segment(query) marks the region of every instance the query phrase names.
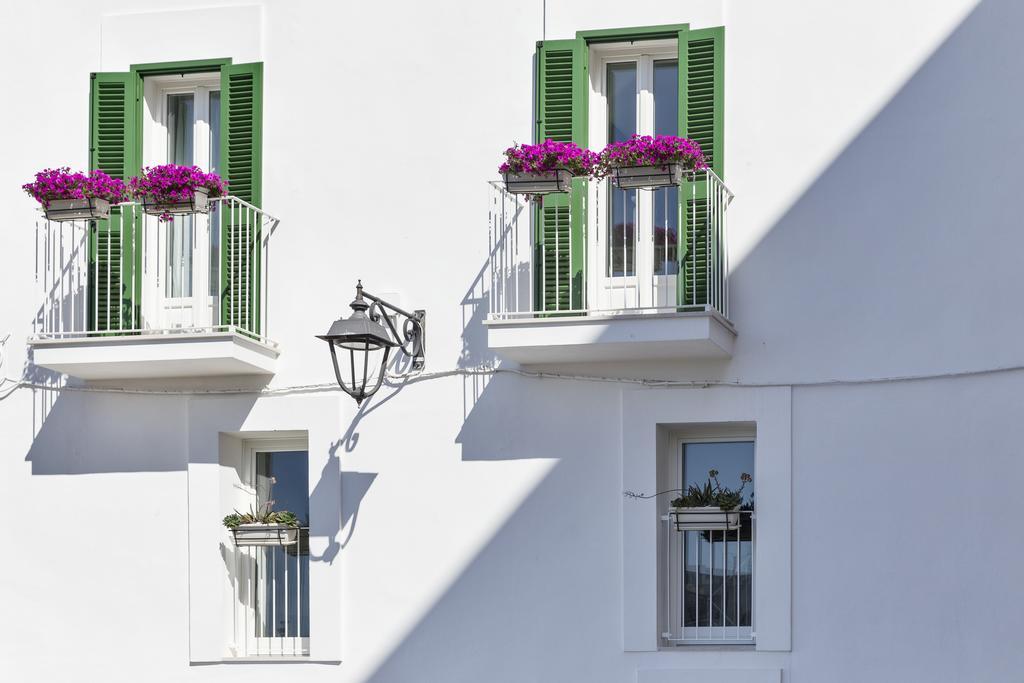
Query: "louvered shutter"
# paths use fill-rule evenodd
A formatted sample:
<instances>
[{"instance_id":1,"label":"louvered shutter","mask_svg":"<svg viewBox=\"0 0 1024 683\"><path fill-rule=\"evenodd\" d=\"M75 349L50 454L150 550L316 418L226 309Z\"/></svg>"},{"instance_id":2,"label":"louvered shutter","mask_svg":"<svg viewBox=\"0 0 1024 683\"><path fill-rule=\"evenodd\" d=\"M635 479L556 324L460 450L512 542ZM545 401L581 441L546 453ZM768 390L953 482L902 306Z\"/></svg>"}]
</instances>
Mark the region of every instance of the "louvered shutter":
<instances>
[{"instance_id":1,"label":"louvered shutter","mask_svg":"<svg viewBox=\"0 0 1024 683\"><path fill-rule=\"evenodd\" d=\"M140 325L139 305L141 301L141 219L131 207L111 207L111 218L91 222L89 243L90 329L94 331L113 331L137 329ZM92 73L90 92L90 167L126 181L139 170L138 152L139 142L137 107L137 77L132 73Z\"/></svg>"},{"instance_id":2,"label":"louvered shutter","mask_svg":"<svg viewBox=\"0 0 1024 683\"><path fill-rule=\"evenodd\" d=\"M585 308L583 274L585 252L584 237L584 181L575 179L570 194L546 195L535 213L535 246L534 273L537 310L546 311L580 310ZM539 143L546 140L572 142L586 148L586 134L583 114L585 107L585 72L586 50L582 40L559 40L537 43L537 82L535 103L536 121L535 141Z\"/></svg>"},{"instance_id":3,"label":"louvered shutter","mask_svg":"<svg viewBox=\"0 0 1024 683\"><path fill-rule=\"evenodd\" d=\"M695 139L700 145L710 166L720 177L724 177L724 154L723 145L724 123L724 27L695 30L680 30L678 52L679 56L680 134ZM680 194L681 224L684 228L682 248L676 251L679 259L678 295L681 306L700 306L708 303L708 276L706 182L685 183Z\"/></svg>"},{"instance_id":4,"label":"louvered shutter","mask_svg":"<svg viewBox=\"0 0 1024 683\"><path fill-rule=\"evenodd\" d=\"M222 104L221 119L222 141L221 157L229 193L257 207L261 207L262 139L262 63L223 65L221 72L221 92ZM234 326L258 334L260 330L260 292L259 281L262 231L254 211L239 204L224 204L226 214L223 219L224 241L221 251L222 264L221 295L221 324Z\"/></svg>"}]
</instances>

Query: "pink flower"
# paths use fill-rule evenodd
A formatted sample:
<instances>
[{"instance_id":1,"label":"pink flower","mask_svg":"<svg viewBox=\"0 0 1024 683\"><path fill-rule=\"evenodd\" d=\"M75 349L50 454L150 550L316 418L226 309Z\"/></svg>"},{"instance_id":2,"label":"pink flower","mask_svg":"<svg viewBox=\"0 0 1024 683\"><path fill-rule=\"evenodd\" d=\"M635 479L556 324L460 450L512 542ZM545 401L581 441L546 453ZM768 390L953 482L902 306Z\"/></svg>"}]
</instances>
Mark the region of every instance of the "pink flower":
<instances>
[{"instance_id":1,"label":"pink flower","mask_svg":"<svg viewBox=\"0 0 1024 683\"><path fill-rule=\"evenodd\" d=\"M609 144L599 155L599 161L595 170L595 177L609 176L613 168L644 166L666 166L672 163L680 163L688 170L701 170L707 168L706 161L698 143L692 139L666 135L652 136L633 135L629 140Z\"/></svg>"},{"instance_id":2,"label":"pink flower","mask_svg":"<svg viewBox=\"0 0 1024 683\"><path fill-rule=\"evenodd\" d=\"M122 180L114 178L99 170L90 171L87 175L80 172L72 172L68 166L54 169L45 169L35 174L35 181L21 186L24 190L47 208L51 200L64 199L83 199L96 198L103 199L115 204L125 201L127 194L125 184Z\"/></svg>"},{"instance_id":3,"label":"pink flower","mask_svg":"<svg viewBox=\"0 0 1024 683\"><path fill-rule=\"evenodd\" d=\"M504 152L506 160L499 168L500 173L546 173L561 169L568 170L574 177L590 176L599 157L589 150L582 149L572 142L558 142L547 140L539 145L523 144L515 144Z\"/></svg>"},{"instance_id":4,"label":"pink flower","mask_svg":"<svg viewBox=\"0 0 1024 683\"><path fill-rule=\"evenodd\" d=\"M129 180L128 187L131 194L140 201L147 200L156 203L172 203L188 201L198 188L206 188L211 198L225 195L227 182L214 173L205 173L198 167L167 164L158 166L144 168L141 174ZM163 213L159 220L169 220L172 216Z\"/></svg>"}]
</instances>

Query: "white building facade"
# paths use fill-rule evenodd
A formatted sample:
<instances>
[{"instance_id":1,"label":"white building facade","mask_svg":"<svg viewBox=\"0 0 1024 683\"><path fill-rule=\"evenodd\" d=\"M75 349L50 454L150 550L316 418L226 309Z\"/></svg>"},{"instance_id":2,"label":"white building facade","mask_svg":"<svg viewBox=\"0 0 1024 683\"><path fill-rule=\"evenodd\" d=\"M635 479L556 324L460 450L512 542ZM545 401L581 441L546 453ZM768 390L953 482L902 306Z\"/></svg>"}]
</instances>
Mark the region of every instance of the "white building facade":
<instances>
[{"instance_id":1,"label":"white building facade","mask_svg":"<svg viewBox=\"0 0 1024 683\"><path fill-rule=\"evenodd\" d=\"M8 223L0 253L0 494L11 519L0 579L0 678L6 681L531 681L784 683L887 681L1013 681L1022 678L1024 535L1014 523L1022 439L1024 239L1014 207L1021 171L1019 7L1008 0L871 3L551 0L546 3L175 3L107 1L5 5L3 147L0 198ZM510 144L552 138L594 149L633 133L690 135L710 157L710 171L653 193L575 179L570 192L534 202L506 192L496 169ZM161 222L133 203L116 208L110 220L49 222L19 187L44 167L98 168L123 178L160 163L194 164L227 177L230 192L207 212ZM356 284L406 311L426 311L424 368L397 351L382 387L359 406L338 387L323 333L349 310ZM711 468L733 489L750 473L739 523L678 531L668 508L676 490L703 481ZM296 512L301 527L286 545L240 546L221 519L271 500Z\"/></svg>"}]
</instances>

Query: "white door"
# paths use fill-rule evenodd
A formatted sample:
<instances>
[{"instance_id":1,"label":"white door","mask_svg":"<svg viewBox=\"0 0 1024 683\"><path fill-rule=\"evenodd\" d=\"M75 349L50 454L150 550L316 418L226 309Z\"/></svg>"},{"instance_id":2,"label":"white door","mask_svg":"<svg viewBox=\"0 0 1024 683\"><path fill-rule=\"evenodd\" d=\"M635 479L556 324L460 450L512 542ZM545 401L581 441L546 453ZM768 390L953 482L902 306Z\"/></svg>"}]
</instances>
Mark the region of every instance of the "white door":
<instances>
[{"instance_id":1,"label":"white door","mask_svg":"<svg viewBox=\"0 0 1024 683\"><path fill-rule=\"evenodd\" d=\"M217 225L217 203L210 214L174 217L166 223L147 217L144 235L147 245L147 269L145 282L152 296L146 297L149 326L160 329L192 328L205 329L218 323L217 306L219 283L219 234L210 228ZM147 108L150 118L144 134L150 139L144 141L146 166L170 163L198 167L211 172L218 171L220 152L220 94L218 76L205 74L192 77L158 77L146 84Z\"/></svg>"},{"instance_id":2,"label":"white door","mask_svg":"<svg viewBox=\"0 0 1024 683\"><path fill-rule=\"evenodd\" d=\"M592 272L596 272L589 294L596 305L589 308L606 311L674 307L676 302L677 248L679 233L678 188L666 188L650 191L616 189L609 178L596 186L594 200L597 228L591 231ZM592 55L592 62L598 66L593 75L591 99L591 137L597 150L609 143L627 140L633 135L678 134L679 93L678 86L678 63L674 40L650 44L641 54L638 46L609 46Z\"/></svg>"}]
</instances>

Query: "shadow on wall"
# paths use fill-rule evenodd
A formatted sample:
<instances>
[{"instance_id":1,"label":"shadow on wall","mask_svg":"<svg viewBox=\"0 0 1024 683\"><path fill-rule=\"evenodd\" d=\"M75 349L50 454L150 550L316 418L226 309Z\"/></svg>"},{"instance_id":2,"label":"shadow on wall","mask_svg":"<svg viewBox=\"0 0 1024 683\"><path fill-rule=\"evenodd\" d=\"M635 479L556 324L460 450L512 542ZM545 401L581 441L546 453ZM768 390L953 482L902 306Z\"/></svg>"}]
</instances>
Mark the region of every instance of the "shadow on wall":
<instances>
[{"instance_id":1,"label":"shadow on wall","mask_svg":"<svg viewBox=\"0 0 1024 683\"><path fill-rule=\"evenodd\" d=\"M1018 299L1024 286L1007 286L1007 274L1024 272L1018 264L1024 243L1015 201L1023 172L1017 151L1024 148L1024 129L1018 120L1024 93L1016 84L1024 64L1018 33L1024 19L1024 5L987 1L974 10L892 100L774 226L735 271L733 310L741 333L738 343L764 345L770 363L784 353L826 375L858 358L914 368L921 353L947 353L950 361L961 361L965 346L935 343L948 337L977 346L977 360L1012 351L1024 332ZM618 529L621 494L620 445L602 432L622 421L617 402L588 403L589 390L563 395L559 384L498 376L478 395L458 437L465 461L557 456L561 461L515 511L370 677L375 682L430 679L455 683L584 680L605 683L633 679L636 660L622 657L619 543L609 541L608 529ZM843 676L828 664L846 647L841 638L826 642L836 649L805 660L800 680L860 681L856 668ZM572 440L550 441L560 430L551 417L565 414L569 397L584 397L574 406L575 424L587 424ZM940 679L948 672L949 658L935 658L921 676ZM743 329L766 330L764 339L744 338ZM986 335L969 332L984 323ZM828 670L815 672L815 661Z\"/></svg>"},{"instance_id":2,"label":"shadow on wall","mask_svg":"<svg viewBox=\"0 0 1024 683\"><path fill-rule=\"evenodd\" d=\"M489 310L488 286L484 282L491 270L491 261L495 253L493 248L460 302L462 315L462 348L456 364L458 368L465 370L481 368L490 368L496 365L497 357L490 349L487 342L487 331L483 324L487 317ZM490 376L485 374L463 376L463 419L468 416L490 380Z\"/></svg>"},{"instance_id":3,"label":"shadow on wall","mask_svg":"<svg viewBox=\"0 0 1024 683\"><path fill-rule=\"evenodd\" d=\"M139 401L132 395L63 391L57 395L25 458L30 461L33 475L179 471L186 469L188 448L187 439L187 399L183 397L147 397L147 401Z\"/></svg>"},{"instance_id":4,"label":"shadow on wall","mask_svg":"<svg viewBox=\"0 0 1024 683\"><path fill-rule=\"evenodd\" d=\"M1019 35L1024 5L1003 0L985 1L976 8L770 230L732 274L733 316L740 331L736 347L758 345L777 367L800 367L812 376L834 377L838 367L846 374L877 374L880 365L896 373L1020 363L1019 340L1024 332L1020 295L1024 288L1024 270L1020 266L1024 238L1018 206L1024 171L1020 162L1024 136L1019 114L1024 103L1024 90L1017 86L1024 64ZM747 330L762 331L760 339L743 334Z\"/></svg>"},{"instance_id":5,"label":"shadow on wall","mask_svg":"<svg viewBox=\"0 0 1024 683\"><path fill-rule=\"evenodd\" d=\"M33 416L31 425L33 438L37 437L61 394L59 390L63 384L63 375L40 367L34 364L34 351L29 347L21 375L21 381L35 385L31 390L32 394Z\"/></svg>"}]
</instances>

